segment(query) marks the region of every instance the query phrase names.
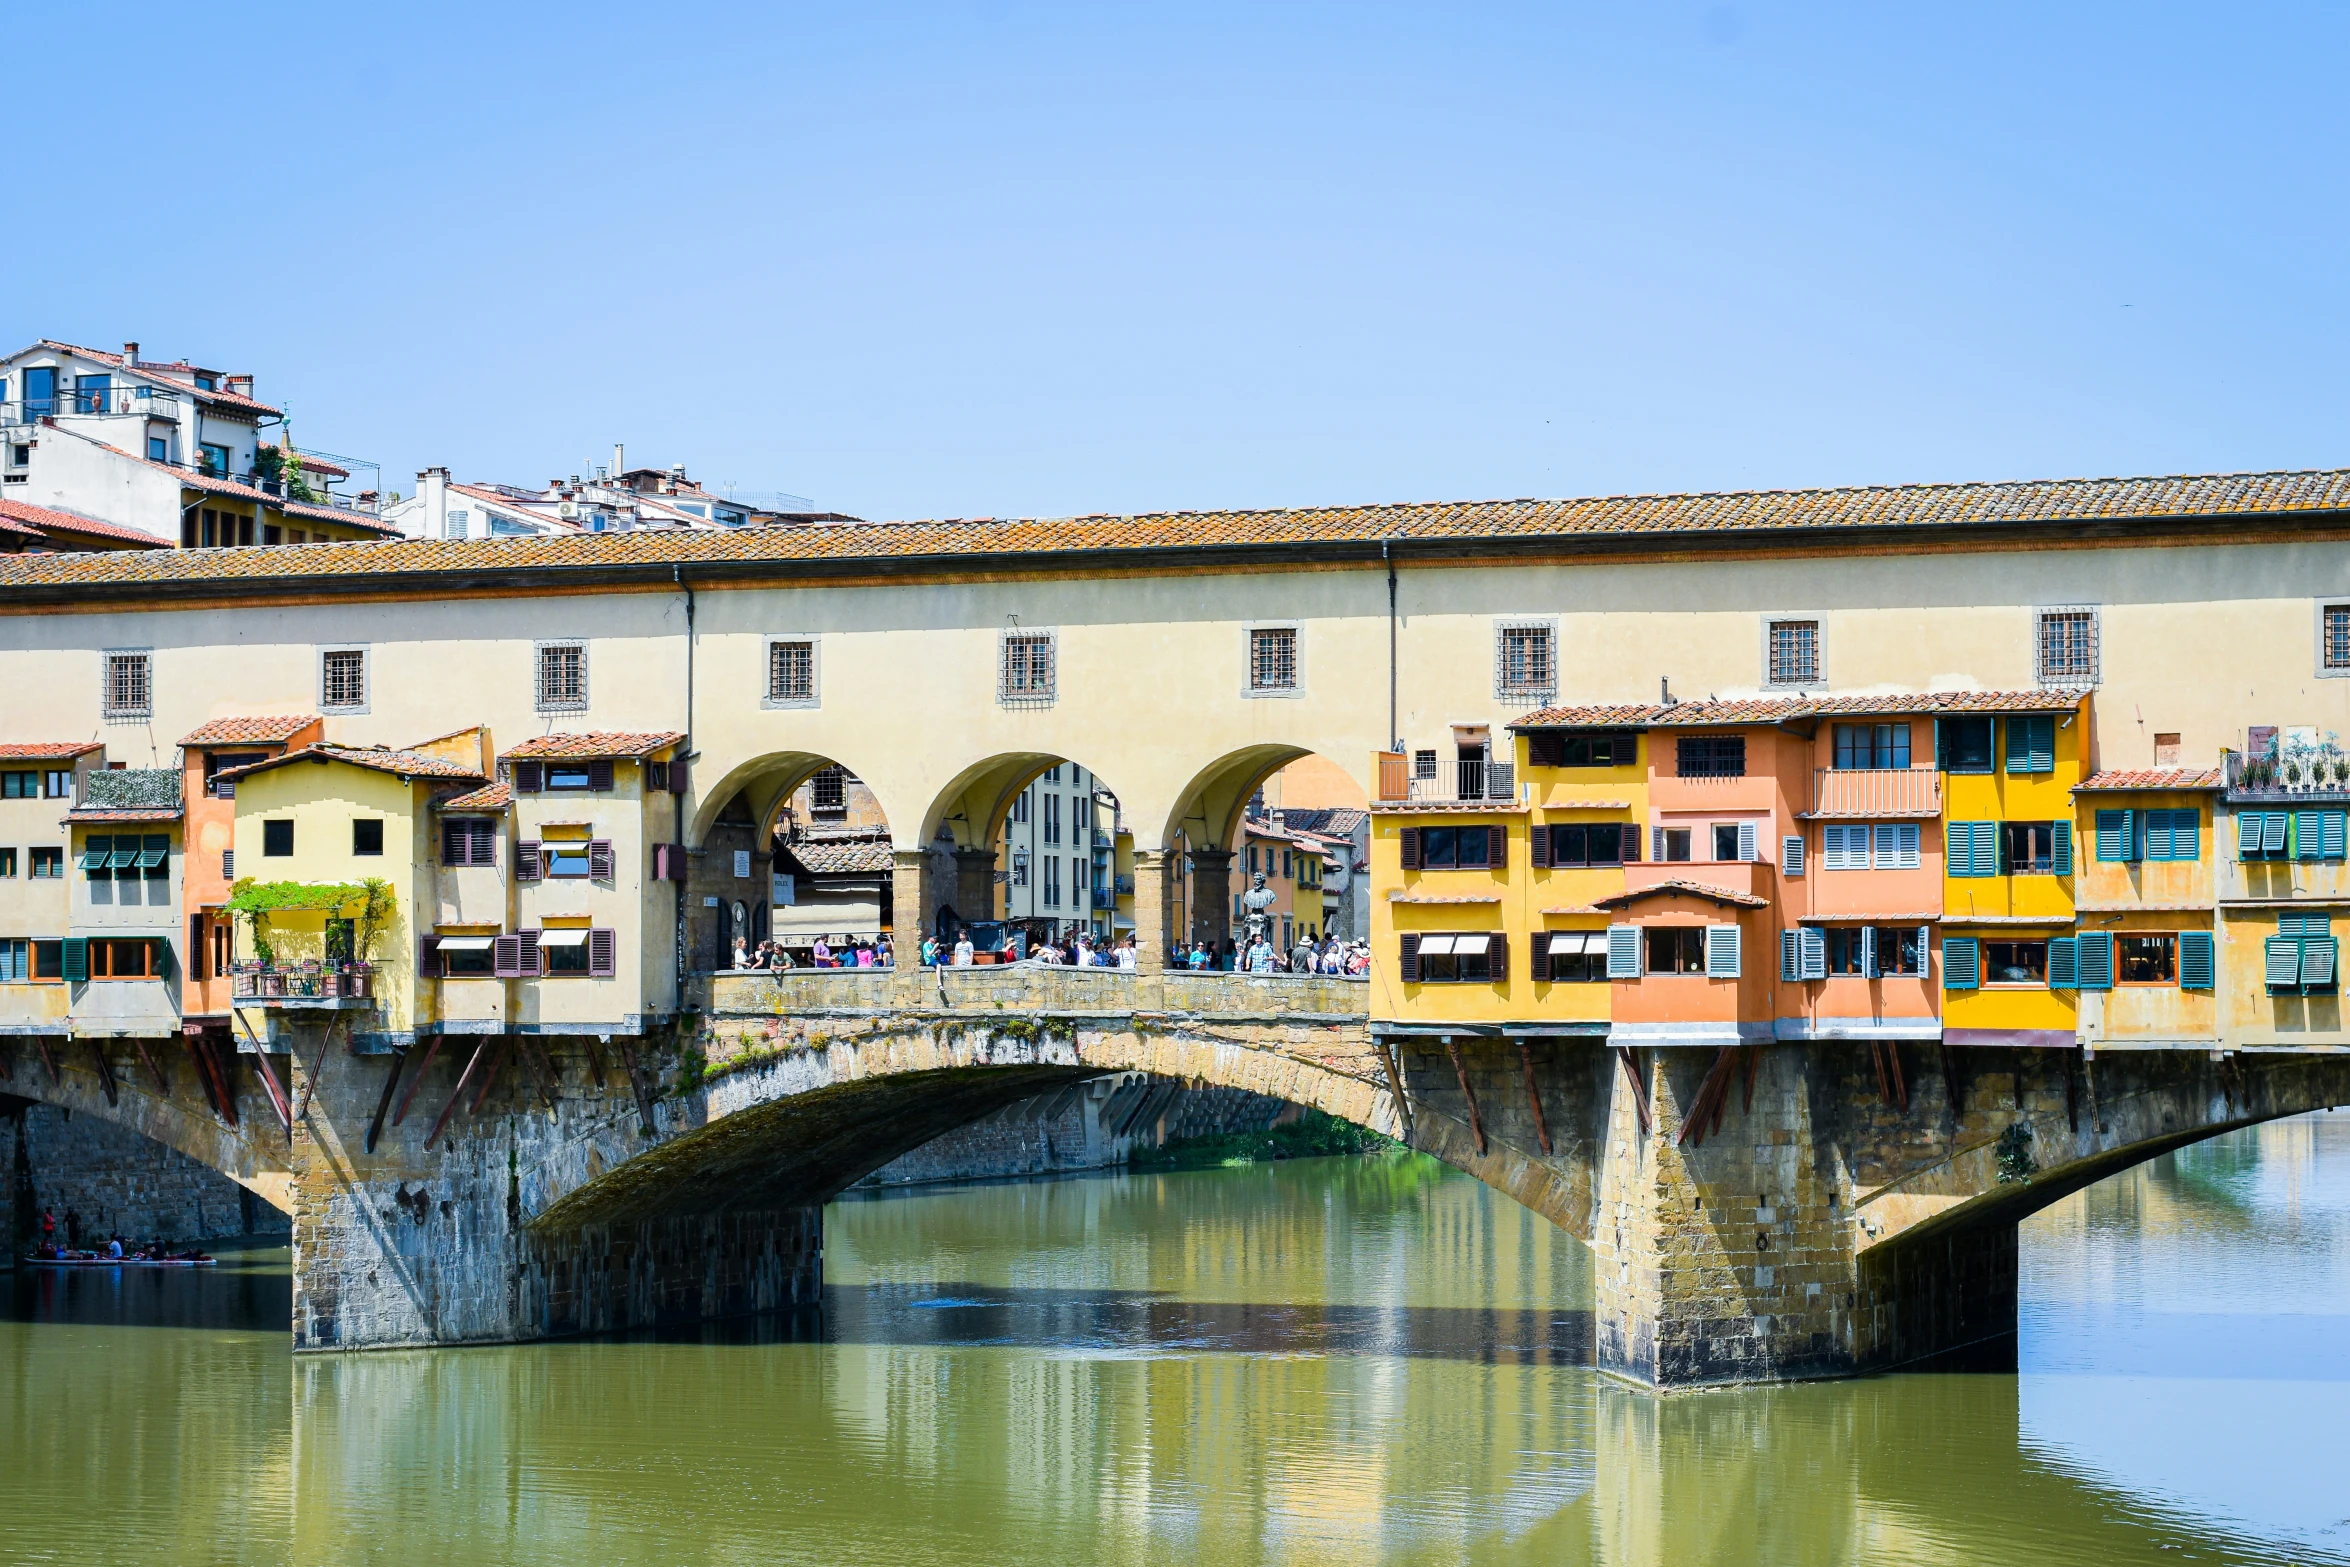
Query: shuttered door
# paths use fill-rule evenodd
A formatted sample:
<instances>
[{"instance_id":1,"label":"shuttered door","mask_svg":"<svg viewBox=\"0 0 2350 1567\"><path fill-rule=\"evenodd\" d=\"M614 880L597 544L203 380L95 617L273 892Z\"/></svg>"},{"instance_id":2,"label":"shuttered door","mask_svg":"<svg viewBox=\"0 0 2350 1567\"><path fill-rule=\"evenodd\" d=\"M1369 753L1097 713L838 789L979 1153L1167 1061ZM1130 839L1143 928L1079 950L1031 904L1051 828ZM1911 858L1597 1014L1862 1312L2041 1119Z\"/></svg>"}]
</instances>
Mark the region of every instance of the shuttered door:
<instances>
[{"instance_id":1,"label":"shuttered door","mask_svg":"<svg viewBox=\"0 0 2350 1567\"><path fill-rule=\"evenodd\" d=\"M2087 932L2077 937L2079 988L2085 991L2109 991L2114 987L2115 965L2115 944L2112 932Z\"/></svg>"},{"instance_id":2,"label":"shuttered door","mask_svg":"<svg viewBox=\"0 0 2350 1567\"><path fill-rule=\"evenodd\" d=\"M2207 991L2215 988L2216 967L2214 937L2210 931L2189 930L2179 933L2179 963L2180 985L2182 989Z\"/></svg>"},{"instance_id":3,"label":"shuttered door","mask_svg":"<svg viewBox=\"0 0 2350 1567\"><path fill-rule=\"evenodd\" d=\"M588 952L589 973L591 977L613 977L616 972L616 944L614 930L596 928L589 931Z\"/></svg>"},{"instance_id":4,"label":"shuttered door","mask_svg":"<svg viewBox=\"0 0 2350 1567\"><path fill-rule=\"evenodd\" d=\"M1639 928L1628 925L1610 926L1607 933L1607 972L1610 979L1636 979L1642 975L1642 954Z\"/></svg>"},{"instance_id":5,"label":"shuttered door","mask_svg":"<svg viewBox=\"0 0 2350 1567\"><path fill-rule=\"evenodd\" d=\"M1976 937L1948 937L1943 944L1944 989L1949 990L1971 990L1979 987L1979 944Z\"/></svg>"}]
</instances>

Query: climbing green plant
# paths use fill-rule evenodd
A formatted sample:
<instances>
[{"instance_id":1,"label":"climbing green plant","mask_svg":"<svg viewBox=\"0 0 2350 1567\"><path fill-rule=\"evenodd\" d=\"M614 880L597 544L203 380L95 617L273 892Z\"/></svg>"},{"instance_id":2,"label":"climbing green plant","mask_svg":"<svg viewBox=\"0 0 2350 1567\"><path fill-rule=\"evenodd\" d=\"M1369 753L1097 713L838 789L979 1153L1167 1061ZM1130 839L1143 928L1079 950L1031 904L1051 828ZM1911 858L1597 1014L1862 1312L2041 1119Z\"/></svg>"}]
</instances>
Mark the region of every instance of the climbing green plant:
<instances>
[{"instance_id":1,"label":"climbing green plant","mask_svg":"<svg viewBox=\"0 0 2350 1567\"><path fill-rule=\"evenodd\" d=\"M274 944L270 938L272 916L305 911L355 920L353 956L362 961L371 960L373 945L396 910L396 896L386 880L371 877L355 883L314 884L282 881L264 883L248 877L235 882L223 911L247 924L257 957L268 964L276 961Z\"/></svg>"},{"instance_id":2,"label":"climbing green plant","mask_svg":"<svg viewBox=\"0 0 2350 1567\"><path fill-rule=\"evenodd\" d=\"M1997 1141L1997 1181L2003 1185L2029 1181L2040 1169L2031 1150L2034 1134L2029 1124L2020 1121L2009 1124Z\"/></svg>"}]
</instances>

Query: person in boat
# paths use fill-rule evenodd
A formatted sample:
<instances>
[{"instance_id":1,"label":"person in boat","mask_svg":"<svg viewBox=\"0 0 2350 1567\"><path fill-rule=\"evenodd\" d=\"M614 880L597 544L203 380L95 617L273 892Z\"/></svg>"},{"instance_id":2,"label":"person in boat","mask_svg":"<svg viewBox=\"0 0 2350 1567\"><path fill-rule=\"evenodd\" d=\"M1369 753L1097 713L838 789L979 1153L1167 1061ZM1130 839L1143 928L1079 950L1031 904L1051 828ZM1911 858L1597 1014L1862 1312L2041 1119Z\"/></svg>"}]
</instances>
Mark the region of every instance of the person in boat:
<instances>
[{"instance_id":1,"label":"person in boat","mask_svg":"<svg viewBox=\"0 0 2350 1567\"><path fill-rule=\"evenodd\" d=\"M121 1235L117 1233L110 1236L105 1251L106 1256L114 1260L122 1260L126 1254Z\"/></svg>"},{"instance_id":2,"label":"person in boat","mask_svg":"<svg viewBox=\"0 0 2350 1567\"><path fill-rule=\"evenodd\" d=\"M53 1209L44 1207L41 1217L41 1230L43 1243L52 1254L55 1249L56 1216Z\"/></svg>"}]
</instances>

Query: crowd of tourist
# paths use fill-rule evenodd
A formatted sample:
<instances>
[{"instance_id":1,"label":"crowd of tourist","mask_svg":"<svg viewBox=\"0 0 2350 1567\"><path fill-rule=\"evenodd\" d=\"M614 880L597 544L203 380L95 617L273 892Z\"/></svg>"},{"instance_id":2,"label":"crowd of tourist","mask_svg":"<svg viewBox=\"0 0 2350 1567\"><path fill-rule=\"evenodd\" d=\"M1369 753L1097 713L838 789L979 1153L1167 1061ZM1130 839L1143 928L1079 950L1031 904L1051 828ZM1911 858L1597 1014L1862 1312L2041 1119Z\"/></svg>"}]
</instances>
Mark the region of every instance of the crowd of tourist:
<instances>
[{"instance_id":1,"label":"crowd of tourist","mask_svg":"<svg viewBox=\"0 0 2350 1567\"><path fill-rule=\"evenodd\" d=\"M1369 943L1328 936L1317 941L1301 935L1286 952L1268 940L1177 943L1168 950L1168 968L1175 971L1313 974L1348 977L1365 977L1369 967ZM1107 944L1082 931L1065 938L1033 941L1019 930L1009 930L986 960L1133 971L1138 965L1136 944L1131 934ZM738 937L731 966L738 971L788 972L808 965L820 969L893 967L894 951L888 935L872 940L860 938L836 948L820 938L812 944L806 965L771 938L754 945ZM925 935L918 951L922 967L969 967L982 960L967 928L950 941Z\"/></svg>"},{"instance_id":2,"label":"crowd of tourist","mask_svg":"<svg viewBox=\"0 0 2350 1567\"><path fill-rule=\"evenodd\" d=\"M888 968L894 966L894 951L888 935L869 941L860 937L836 949L821 937L811 944L808 966L818 969L861 968ZM787 972L802 966L782 944L772 939L760 941L755 948L744 938L735 939L732 967L739 971Z\"/></svg>"}]
</instances>

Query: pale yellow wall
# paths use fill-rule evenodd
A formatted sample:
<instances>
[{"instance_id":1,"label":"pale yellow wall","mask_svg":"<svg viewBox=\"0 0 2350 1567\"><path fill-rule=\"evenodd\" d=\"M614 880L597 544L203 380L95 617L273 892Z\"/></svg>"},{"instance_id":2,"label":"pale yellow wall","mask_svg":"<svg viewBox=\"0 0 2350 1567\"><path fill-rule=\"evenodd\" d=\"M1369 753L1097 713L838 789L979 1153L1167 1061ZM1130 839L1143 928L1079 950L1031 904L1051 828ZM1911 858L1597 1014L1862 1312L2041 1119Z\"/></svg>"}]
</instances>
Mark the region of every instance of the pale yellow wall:
<instances>
[{"instance_id":1,"label":"pale yellow wall","mask_svg":"<svg viewBox=\"0 0 2350 1567\"><path fill-rule=\"evenodd\" d=\"M674 958L670 941L646 941L647 929L667 932L674 927L673 885L651 880L651 848L645 825L649 814L669 812L666 795L653 796L650 812L639 761L616 761L613 790L516 795L513 831L524 841L609 839L614 850L613 880L545 879L515 888L516 929L585 924L615 931L616 975L610 978L546 977L515 982L511 1021L550 1027L572 1024L618 1024L631 1015L674 1010Z\"/></svg>"}]
</instances>

